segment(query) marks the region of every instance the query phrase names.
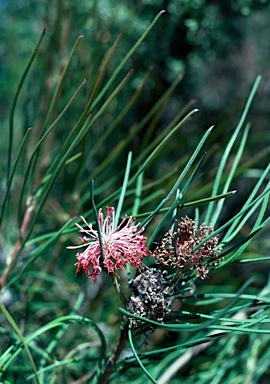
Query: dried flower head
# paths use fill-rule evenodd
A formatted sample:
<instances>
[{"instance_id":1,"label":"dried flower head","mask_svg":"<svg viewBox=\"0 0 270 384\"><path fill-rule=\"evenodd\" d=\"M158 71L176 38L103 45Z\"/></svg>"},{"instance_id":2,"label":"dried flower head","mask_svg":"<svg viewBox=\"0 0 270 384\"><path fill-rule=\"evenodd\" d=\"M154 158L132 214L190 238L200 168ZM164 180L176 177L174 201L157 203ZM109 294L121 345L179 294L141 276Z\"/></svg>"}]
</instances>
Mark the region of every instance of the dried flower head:
<instances>
[{"instance_id":1,"label":"dried flower head","mask_svg":"<svg viewBox=\"0 0 270 384\"><path fill-rule=\"evenodd\" d=\"M166 271L161 271L155 268L148 268L143 271L132 280L130 281L129 286L132 292L129 302L127 304L127 310L132 313L150 319L157 321L163 321L169 309L172 300L167 296L170 289L170 281L166 280L165 277ZM137 324L136 319L133 323Z\"/></svg>"},{"instance_id":2,"label":"dried flower head","mask_svg":"<svg viewBox=\"0 0 270 384\"><path fill-rule=\"evenodd\" d=\"M89 277L93 277L95 282L103 267L104 267L108 273L113 273L117 276L116 269L124 269L125 264L133 265L139 268L141 265L143 257L150 254L146 244L146 238L142 235L144 228L139 228L140 224L133 225L135 218L125 216L120 224L116 228L115 217L115 209L112 207L107 207L105 220L101 209L99 210L98 219L102 243L102 249L101 249L97 230L93 229L92 224L88 224L84 217L80 216L87 229L76 223L76 225L84 236L80 238L84 244L77 246L69 246L68 249L77 249L83 247L88 247L82 252L77 252L77 269L76 274L81 268Z\"/></svg>"},{"instance_id":3,"label":"dried flower head","mask_svg":"<svg viewBox=\"0 0 270 384\"><path fill-rule=\"evenodd\" d=\"M153 254L156 258L157 263L158 263L177 269L182 275L195 269L202 279L206 277L209 271L208 266L217 266L219 262L218 255L221 249L218 245L218 237L214 236L205 242L199 249L194 252L195 247L213 232L213 228L203 224L197 229L193 220L186 216L176 223L178 227L174 232L170 231L166 233L159 246L155 250Z\"/></svg>"}]
</instances>

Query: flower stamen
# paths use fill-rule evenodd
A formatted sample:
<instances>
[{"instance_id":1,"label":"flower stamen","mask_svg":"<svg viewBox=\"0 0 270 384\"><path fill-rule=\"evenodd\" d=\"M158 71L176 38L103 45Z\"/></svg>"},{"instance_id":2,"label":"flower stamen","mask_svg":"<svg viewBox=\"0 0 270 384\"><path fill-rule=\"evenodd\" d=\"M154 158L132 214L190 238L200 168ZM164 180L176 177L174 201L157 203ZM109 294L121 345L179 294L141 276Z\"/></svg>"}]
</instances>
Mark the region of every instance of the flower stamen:
<instances>
[{"instance_id":1,"label":"flower stamen","mask_svg":"<svg viewBox=\"0 0 270 384\"><path fill-rule=\"evenodd\" d=\"M140 223L133 225L136 218L125 216L119 225L116 227L115 218L115 209L107 206L105 219L101 208L99 211L98 218L98 222L100 230L102 243L102 252L101 249L97 230L93 229L92 223L90 225L82 215L81 218L86 227L84 228L76 222L76 225L84 236L80 238L84 244L76 246L69 246L68 249L76 249L86 247L85 252L78 252L76 256L77 260L76 266L77 266L76 274L82 269L89 277L93 277L94 281L97 282L97 277L101 272L102 268L105 268L106 272L115 274L118 277L116 270L120 269L124 270L124 266L128 264L140 268L142 260L145 256L150 256L150 252L146 245L146 239L142 234L145 228L140 228ZM104 258L102 260L102 254Z\"/></svg>"}]
</instances>

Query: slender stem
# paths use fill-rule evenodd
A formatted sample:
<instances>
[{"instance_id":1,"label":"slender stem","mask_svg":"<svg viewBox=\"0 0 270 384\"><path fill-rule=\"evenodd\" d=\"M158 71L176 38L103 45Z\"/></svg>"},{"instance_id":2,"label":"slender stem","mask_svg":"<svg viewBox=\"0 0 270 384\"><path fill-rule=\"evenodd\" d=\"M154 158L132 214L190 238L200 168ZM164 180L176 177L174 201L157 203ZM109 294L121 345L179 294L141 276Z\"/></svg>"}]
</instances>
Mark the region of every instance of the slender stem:
<instances>
[{"instance_id":1,"label":"slender stem","mask_svg":"<svg viewBox=\"0 0 270 384\"><path fill-rule=\"evenodd\" d=\"M25 237L34 208L35 203L32 201L26 210L22 223L20 230L20 235L18 240L17 241L9 260L8 261L5 269L1 278L0 279L0 291L1 291L3 287L4 287L9 276L15 263L16 259L17 256L20 250Z\"/></svg>"},{"instance_id":2,"label":"slender stem","mask_svg":"<svg viewBox=\"0 0 270 384\"><path fill-rule=\"evenodd\" d=\"M118 343L114 349L110 357L109 357L105 367L104 372L100 379L100 384L107 384L110 376L117 361L120 355L124 349L128 340L127 332L128 330L128 323L123 327L125 328L121 328L120 337Z\"/></svg>"}]
</instances>

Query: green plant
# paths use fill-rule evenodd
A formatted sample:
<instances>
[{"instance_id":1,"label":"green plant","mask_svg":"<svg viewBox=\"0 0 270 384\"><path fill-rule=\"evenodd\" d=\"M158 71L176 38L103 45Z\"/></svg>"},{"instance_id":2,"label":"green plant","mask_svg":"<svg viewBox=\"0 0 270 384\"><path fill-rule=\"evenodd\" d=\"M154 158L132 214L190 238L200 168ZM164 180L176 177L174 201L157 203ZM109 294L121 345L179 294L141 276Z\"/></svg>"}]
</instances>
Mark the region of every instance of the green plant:
<instances>
[{"instance_id":1,"label":"green plant","mask_svg":"<svg viewBox=\"0 0 270 384\"><path fill-rule=\"evenodd\" d=\"M270 189L267 180L270 168L256 170L253 188L247 199L239 204L238 212L225 216L230 200L238 197L231 183L238 177L244 178L251 163L241 162L250 127L245 121L261 79L256 79L238 124L225 146L219 150L217 164L211 165L211 159L215 156L210 144L209 155L204 155L214 131L212 127L203 133L191 153L185 153L185 145L177 135L184 125L192 123L198 109L191 109L193 102L188 103L162 131L150 142L161 113L180 79L176 80L143 118L124 132L118 126L133 107L149 77L148 72L120 111L116 106L119 95L129 83L134 69L129 69L122 75L127 61L144 42L161 16L161 11L116 68L108 71L122 39L119 35L98 66L93 65L91 86L85 91L89 79L71 88L72 67L83 38L78 38L52 89L48 90L48 81L55 72L48 63L44 77L44 88L39 91L40 111L32 130L28 128L22 140L16 133L15 113L19 97L35 58L47 57L41 49L45 32L43 30L19 84L12 106L9 122L9 148L7 158L7 184L1 210L1 223L5 255L0 283L2 293L0 330L3 340L0 359L1 379L9 382L29 379L40 383L99 382L120 382L145 383L147 377L152 382L174 382L186 376L186 382L257 382L268 374L269 308L269 283L264 273L258 273L258 286L254 281L254 271L242 273L245 266L269 263L269 258L261 254L253 256L250 243L254 236L266 229L269 222L267 210ZM73 215L82 215L85 219L76 221L84 237L85 252L77 253L77 270L83 269L96 283L82 275L74 276L75 254L65 249L73 242L75 247L79 245ZM169 164L171 150L177 144L180 156L176 164ZM242 275L237 279L225 276L231 264ZM142 221L134 227L131 215ZM210 272L210 279L201 282L199 277L205 278ZM101 215L109 205L106 218Z\"/></svg>"}]
</instances>

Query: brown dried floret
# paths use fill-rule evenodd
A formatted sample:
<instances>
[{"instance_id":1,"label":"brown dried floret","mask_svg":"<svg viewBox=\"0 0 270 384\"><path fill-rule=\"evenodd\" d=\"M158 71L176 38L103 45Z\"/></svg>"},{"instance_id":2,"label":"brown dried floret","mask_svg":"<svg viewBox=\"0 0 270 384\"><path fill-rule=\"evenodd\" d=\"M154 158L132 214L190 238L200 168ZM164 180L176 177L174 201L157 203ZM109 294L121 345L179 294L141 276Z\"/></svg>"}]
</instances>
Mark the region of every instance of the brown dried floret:
<instances>
[{"instance_id":1,"label":"brown dried floret","mask_svg":"<svg viewBox=\"0 0 270 384\"><path fill-rule=\"evenodd\" d=\"M165 279L165 271L161 271L155 268L147 268L132 280L130 281L129 286L132 292L130 299L127 305L127 310L131 313L157 321L163 321L169 310L171 299L167 297L169 290L170 282ZM136 319L133 324L137 325Z\"/></svg>"},{"instance_id":2,"label":"brown dried floret","mask_svg":"<svg viewBox=\"0 0 270 384\"><path fill-rule=\"evenodd\" d=\"M195 247L199 244L215 230L203 223L196 230L195 221L186 216L179 221L177 221L177 229L166 233L159 246L155 250L153 254L156 259L157 263L176 269L183 275L193 270L197 270L199 276L203 279L206 277L209 271L209 266L215 266L219 264L219 259L218 255L221 249L218 245L219 241L217 236L213 236L205 242L194 252Z\"/></svg>"}]
</instances>

